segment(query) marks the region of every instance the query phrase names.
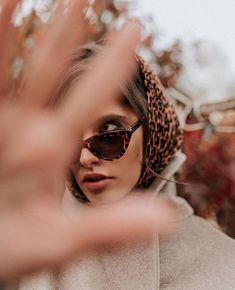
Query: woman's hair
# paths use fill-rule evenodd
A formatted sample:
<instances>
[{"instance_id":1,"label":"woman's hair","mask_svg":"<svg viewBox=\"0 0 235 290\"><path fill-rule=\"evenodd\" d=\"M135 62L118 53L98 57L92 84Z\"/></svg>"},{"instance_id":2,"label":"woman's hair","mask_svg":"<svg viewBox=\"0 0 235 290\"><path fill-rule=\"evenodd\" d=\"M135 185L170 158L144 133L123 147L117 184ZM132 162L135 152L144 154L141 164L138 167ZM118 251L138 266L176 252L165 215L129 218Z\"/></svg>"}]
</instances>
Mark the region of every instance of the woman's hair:
<instances>
[{"instance_id":1,"label":"woman's hair","mask_svg":"<svg viewBox=\"0 0 235 290\"><path fill-rule=\"evenodd\" d=\"M181 132L177 118L173 109L164 96L163 91L158 79L140 56L136 56L136 60L138 65L134 76L127 84L122 87L123 103L131 108L135 112L139 119L143 119L143 160L141 176L136 186L140 188L148 187L171 159L180 146L182 139ZM78 82L82 75L89 67L90 62L92 58L99 53L103 46L100 44L90 44L76 49L72 55L70 67L65 72L58 88L55 94L54 101L59 102L72 86ZM78 185L72 173L69 179L68 186L71 192L82 201L88 201Z\"/></svg>"}]
</instances>

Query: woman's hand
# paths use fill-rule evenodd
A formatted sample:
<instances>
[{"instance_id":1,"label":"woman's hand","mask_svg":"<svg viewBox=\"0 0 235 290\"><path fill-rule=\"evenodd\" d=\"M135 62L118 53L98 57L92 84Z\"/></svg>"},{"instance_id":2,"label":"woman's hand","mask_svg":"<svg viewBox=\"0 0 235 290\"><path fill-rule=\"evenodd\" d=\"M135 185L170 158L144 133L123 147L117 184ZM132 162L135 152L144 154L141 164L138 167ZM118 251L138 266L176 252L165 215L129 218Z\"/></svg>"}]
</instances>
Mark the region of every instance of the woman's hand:
<instances>
[{"instance_id":1,"label":"woman's hand","mask_svg":"<svg viewBox=\"0 0 235 290\"><path fill-rule=\"evenodd\" d=\"M4 279L30 271L56 265L86 250L115 241L121 234L129 238L142 236L149 232L154 223L161 228L169 216L164 209L164 205L158 205L158 209L145 199L122 202L104 209L88 210L83 213L80 220L76 222L68 219L61 209L61 200L64 190L64 183L68 168L77 150L77 141L84 128L94 116L97 106L104 105L110 99L115 97L119 86L134 70L132 55L139 40L140 28L136 23L130 22L120 31L112 34L111 44L105 47L100 55L93 60L93 69L85 75L79 87L73 90L61 106L53 109L45 108L49 102L71 50L83 42L83 37L86 32L86 24L82 13L84 5L82 0L70 1L65 13L65 8L62 3L57 10L52 20L47 26L45 36L35 48L27 63L19 86L10 90L7 86L8 82L9 63L12 57L9 52L11 45L15 43L14 30L10 23L11 15L18 1L14 0L1 0L2 7L0 15L0 41L1 45L0 56L0 157L1 161L0 180L0 278Z\"/></svg>"}]
</instances>

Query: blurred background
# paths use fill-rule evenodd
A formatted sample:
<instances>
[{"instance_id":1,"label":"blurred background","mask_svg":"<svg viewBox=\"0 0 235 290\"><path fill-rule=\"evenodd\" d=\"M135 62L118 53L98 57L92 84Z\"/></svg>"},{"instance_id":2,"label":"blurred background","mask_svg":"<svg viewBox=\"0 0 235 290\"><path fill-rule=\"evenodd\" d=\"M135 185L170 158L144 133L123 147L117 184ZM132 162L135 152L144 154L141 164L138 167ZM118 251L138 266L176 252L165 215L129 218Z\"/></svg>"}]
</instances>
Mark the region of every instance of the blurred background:
<instances>
[{"instance_id":1,"label":"blurred background","mask_svg":"<svg viewBox=\"0 0 235 290\"><path fill-rule=\"evenodd\" d=\"M149 61L161 80L166 89L168 97L176 106L180 120L185 132L183 150L188 157L184 166L177 176L178 180L186 182L186 185L179 185L179 194L188 200L193 207L196 214L205 218L235 239L235 35L234 26L235 0L230 0L121 0L89 0L85 13L89 23L89 29L86 41L99 40L111 26L120 26L128 17L138 16L145 25L140 51L143 57ZM59 0L23 0L14 17L14 22L18 29L18 44L16 48L16 57L13 67L13 77L18 77L26 57L33 48L35 41L41 37L43 24L49 19Z\"/></svg>"}]
</instances>

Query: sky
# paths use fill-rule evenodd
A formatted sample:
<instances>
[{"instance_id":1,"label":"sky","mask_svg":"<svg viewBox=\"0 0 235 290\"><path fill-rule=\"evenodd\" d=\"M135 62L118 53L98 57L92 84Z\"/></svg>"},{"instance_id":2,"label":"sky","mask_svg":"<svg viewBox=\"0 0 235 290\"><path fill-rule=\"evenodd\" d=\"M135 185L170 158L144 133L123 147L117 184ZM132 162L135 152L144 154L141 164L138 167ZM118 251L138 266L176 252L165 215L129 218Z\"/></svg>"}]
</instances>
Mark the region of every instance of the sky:
<instances>
[{"instance_id":1,"label":"sky","mask_svg":"<svg viewBox=\"0 0 235 290\"><path fill-rule=\"evenodd\" d=\"M212 41L223 50L224 54L228 57L228 65L231 66L231 72L235 78L235 0L136 0L139 13L146 15L152 15L157 28L162 32L162 34L159 45L164 47L170 44L174 39L179 38L183 39L184 41L199 40L199 39Z\"/></svg>"}]
</instances>

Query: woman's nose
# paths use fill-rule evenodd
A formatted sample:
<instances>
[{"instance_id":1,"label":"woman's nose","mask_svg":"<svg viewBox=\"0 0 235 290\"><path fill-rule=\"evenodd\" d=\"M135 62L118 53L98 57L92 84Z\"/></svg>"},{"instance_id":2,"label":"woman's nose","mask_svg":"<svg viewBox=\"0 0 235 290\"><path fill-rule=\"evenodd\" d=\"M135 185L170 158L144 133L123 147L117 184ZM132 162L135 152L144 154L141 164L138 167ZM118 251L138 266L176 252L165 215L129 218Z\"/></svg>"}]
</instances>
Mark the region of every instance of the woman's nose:
<instances>
[{"instance_id":1,"label":"woman's nose","mask_svg":"<svg viewBox=\"0 0 235 290\"><path fill-rule=\"evenodd\" d=\"M97 157L88 149L84 147L81 150L80 158L79 160L81 165L87 168L93 167L91 166L97 164L100 162L100 159Z\"/></svg>"}]
</instances>

